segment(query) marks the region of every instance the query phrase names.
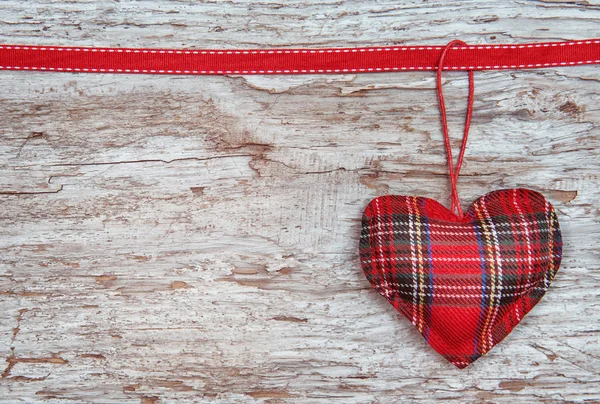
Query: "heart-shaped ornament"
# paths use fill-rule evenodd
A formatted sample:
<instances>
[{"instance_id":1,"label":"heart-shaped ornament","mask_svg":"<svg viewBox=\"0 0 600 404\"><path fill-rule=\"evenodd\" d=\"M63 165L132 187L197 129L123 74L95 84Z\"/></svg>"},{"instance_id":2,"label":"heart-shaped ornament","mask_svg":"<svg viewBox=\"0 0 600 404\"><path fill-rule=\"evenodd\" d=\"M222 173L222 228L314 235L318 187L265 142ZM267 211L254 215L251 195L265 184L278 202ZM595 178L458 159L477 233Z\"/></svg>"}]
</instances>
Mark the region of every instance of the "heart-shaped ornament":
<instances>
[{"instance_id":1,"label":"heart-shaped ornament","mask_svg":"<svg viewBox=\"0 0 600 404\"><path fill-rule=\"evenodd\" d=\"M491 192L479 198L464 215L458 216L436 201L422 197L390 195L378 197L370 202L364 211L360 244L360 256L362 268L371 285L401 313L411 321L434 349L445 358L459 368L464 368L491 349L505 337L539 301L546 292L560 265L562 249L561 233L554 208L540 193L526 189L510 189Z\"/></svg>"}]
</instances>

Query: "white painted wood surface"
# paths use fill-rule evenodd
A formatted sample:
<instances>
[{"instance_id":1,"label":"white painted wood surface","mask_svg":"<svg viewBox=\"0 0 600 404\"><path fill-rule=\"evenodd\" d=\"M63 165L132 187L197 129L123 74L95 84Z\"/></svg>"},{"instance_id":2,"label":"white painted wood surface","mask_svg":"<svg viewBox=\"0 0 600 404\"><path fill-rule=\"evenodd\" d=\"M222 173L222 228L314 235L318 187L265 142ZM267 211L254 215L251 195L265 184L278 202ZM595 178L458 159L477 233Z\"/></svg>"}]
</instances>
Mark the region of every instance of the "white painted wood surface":
<instances>
[{"instance_id":1,"label":"white painted wood surface","mask_svg":"<svg viewBox=\"0 0 600 404\"><path fill-rule=\"evenodd\" d=\"M475 110L466 160L459 185L464 207L483 192L522 185L543 192L558 209L565 243L563 265L545 298L499 346L465 370L458 370L431 350L413 327L369 287L357 258L360 217L370 198L387 193L424 195L448 203L448 186L433 74L427 72L352 75L191 77L0 72L0 351L5 361L0 380L0 402L80 403L252 402L404 402L446 400L462 402L598 402L600 398L600 147L599 66L476 73ZM235 2L150 1L22 2L13 0L0 3L0 43L201 48L292 46L355 46L405 44L443 44L456 37L471 43L512 43L592 37L600 33L600 5L592 1L407 1ZM466 73L451 73L444 80L451 130L457 148L466 104Z\"/></svg>"}]
</instances>

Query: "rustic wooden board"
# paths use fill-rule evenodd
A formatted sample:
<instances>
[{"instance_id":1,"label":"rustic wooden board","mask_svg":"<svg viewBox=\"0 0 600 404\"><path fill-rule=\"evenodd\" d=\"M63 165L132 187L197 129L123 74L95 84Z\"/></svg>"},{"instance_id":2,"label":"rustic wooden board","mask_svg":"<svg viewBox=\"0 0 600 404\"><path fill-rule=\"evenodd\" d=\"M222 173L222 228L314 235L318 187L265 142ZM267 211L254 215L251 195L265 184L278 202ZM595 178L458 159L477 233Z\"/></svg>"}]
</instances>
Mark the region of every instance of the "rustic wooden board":
<instances>
[{"instance_id":1,"label":"rustic wooden board","mask_svg":"<svg viewBox=\"0 0 600 404\"><path fill-rule=\"evenodd\" d=\"M600 400L600 95L598 66L476 73L476 98L471 137L459 187L464 206L481 194L495 189L522 186L543 192L558 209L565 243L563 265L547 295L510 336L485 357L461 372L431 350L416 330L371 288L360 270L357 254L360 216L370 198L389 193L424 195L448 203L448 187L433 73L360 74L356 75L191 77L0 72L0 250L0 351L5 360L0 379L0 402L162 403L167 402L373 402L455 400L462 402L579 402ZM600 5L591 1L382 1L375 3L351 1L229 2L156 1L0 2L0 43L168 47L359 46L401 44L443 44L456 37L473 44L590 38L599 32ZM444 80L451 130L457 147L466 104L467 74L451 73Z\"/></svg>"}]
</instances>

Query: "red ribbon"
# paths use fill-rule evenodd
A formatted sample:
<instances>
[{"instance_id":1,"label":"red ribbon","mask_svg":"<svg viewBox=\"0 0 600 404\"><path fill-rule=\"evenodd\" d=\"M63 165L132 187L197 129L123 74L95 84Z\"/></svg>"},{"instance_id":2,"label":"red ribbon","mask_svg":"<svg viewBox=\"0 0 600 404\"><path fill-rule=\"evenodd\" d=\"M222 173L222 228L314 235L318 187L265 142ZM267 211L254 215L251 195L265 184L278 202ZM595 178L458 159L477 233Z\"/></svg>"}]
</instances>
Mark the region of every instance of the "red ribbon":
<instances>
[{"instance_id":1,"label":"red ribbon","mask_svg":"<svg viewBox=\"0 0 600 404\"><path fill-rule=\"evenodd\" d=\"M73 47L61 46L0 45L0 70L9 70L157 74L310 74L364 72L386 72L416 70L436 70L444 46L396 46L365 48L288 49L257 49L215 50ZM588 64L600 64L600 39L588 39L579 41L492 45L465 45L453 47L448 51L443 70L486 70L540 68L552 66L568 66Z\"/></svg>"},{"instance_id":2,"label":"red ribbon","mask_svg":"<svg viewBox=\"0 0 600 404\"><path fill-rule=\"evenodd\" d=\"M459 218L463 218L463 214L457 189L457 183L461 167L463 162L473 110L474 94L474 75L472 70L468 70L469 89L467 109L462 142L456 166L454 168L450 141L449 137L446 110L443 94L442 81L442 72L445 65L445 60L447 52L454 46L458 44L466 45L463 41L457 40L453 40L445 46L439 59L436 78L437 92L441 114L442 127L451 187L451 211L456 214Z\"/></svg>"}]
</instances>

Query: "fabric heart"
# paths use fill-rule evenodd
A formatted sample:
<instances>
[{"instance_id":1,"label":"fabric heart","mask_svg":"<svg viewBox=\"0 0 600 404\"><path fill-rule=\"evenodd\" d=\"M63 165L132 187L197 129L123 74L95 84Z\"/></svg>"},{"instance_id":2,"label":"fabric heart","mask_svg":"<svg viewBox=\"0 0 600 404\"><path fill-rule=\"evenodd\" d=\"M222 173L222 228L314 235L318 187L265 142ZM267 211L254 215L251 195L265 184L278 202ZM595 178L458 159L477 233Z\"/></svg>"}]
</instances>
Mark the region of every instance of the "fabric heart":
<instances>
[{"instance_id":1,"label":"fabric heart","mask_svg":"<svg viewBox=\"0 0 600 404\"><path fill-rule=\"evenodd\" d=\"M491 192L479 198L461 218L439 203L429 198L392 195L378 197L370 202L364 211L360 244L360 256L362 268L371 285L401 313L411 321L434 349L445 358L459 368L464 368L491 349L505 337L539 301L546 292L560 265L562 249L561 233L554 207L539 193L526 189L509 189Z\"/></svg>"}]
</instances>

